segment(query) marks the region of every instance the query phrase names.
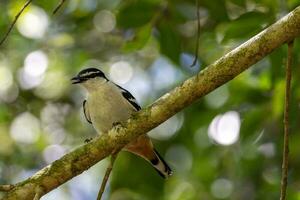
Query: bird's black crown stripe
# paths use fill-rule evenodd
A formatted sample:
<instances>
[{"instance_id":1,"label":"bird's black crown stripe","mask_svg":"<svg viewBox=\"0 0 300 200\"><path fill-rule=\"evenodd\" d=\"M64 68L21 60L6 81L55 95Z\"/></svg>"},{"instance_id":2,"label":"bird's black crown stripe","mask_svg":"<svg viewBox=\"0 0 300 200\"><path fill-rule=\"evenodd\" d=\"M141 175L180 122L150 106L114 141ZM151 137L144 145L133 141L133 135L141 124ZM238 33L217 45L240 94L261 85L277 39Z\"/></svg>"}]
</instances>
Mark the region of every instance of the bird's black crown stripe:
<instances>
[{"instance_id":1,"label":"bird's black crown stripe","mask_svg":"<svg viewBox=\"0 0 300 200\"><path fill-rule=\"evenodd\" d=\"M101 77L107 79L105 76L105 74L100 70L96 68L88 68L86 69L85 69L81 71L78 73L78 77L82 78L83 79L88 79L97 77Z\"/></svg>"}]
</instances>

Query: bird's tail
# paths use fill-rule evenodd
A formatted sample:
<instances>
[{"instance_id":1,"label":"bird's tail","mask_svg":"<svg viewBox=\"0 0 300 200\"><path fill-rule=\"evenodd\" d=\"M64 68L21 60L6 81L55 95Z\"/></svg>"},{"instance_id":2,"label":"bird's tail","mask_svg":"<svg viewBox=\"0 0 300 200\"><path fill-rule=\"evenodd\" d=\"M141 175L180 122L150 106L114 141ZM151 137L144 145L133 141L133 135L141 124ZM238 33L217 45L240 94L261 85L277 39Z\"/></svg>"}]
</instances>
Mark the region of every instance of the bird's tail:
<instances>
[{"instance_id":1,"label":"bird's tail","mask_svg":"<svg viewBox=\"0 0 300 200\"><path fill-rule=\"evenodd\" d=\"M171 176L173 172L172 171L170 167L168 165L155 149L154 150L154 156L150 161L152 165L159 174L161 176L166 179L170 176Z\"/></svg>"},{"instance_id":2,"label":"bird's tail","mask_svg":"<svg viewBox=\"0 0 300 200\"><path fill-rule=\"evenodd\" d=\"M125 150L135 154L145 159L152 164L152 165L156 170L163 178L168 178L171 174L172 176L172 171L168 165L159 154L153 147L153 145L150 139L147 135L141 135L134 141L126 145L124 149Z\"/></svg>"}]
</instances>

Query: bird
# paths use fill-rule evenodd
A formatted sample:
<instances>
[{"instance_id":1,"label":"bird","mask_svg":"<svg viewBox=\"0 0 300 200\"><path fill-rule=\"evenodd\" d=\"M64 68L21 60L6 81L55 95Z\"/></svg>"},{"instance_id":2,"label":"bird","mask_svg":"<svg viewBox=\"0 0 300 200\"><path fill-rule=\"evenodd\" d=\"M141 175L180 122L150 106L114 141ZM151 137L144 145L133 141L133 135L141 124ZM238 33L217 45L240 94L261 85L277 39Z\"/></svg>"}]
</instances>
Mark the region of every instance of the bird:
<instances>
[{"instance_id":1,"label":"bird","mask_svg":"<svg viewBox=\"0 0 300 200\"><path fill-rule=\"evenodd\" d=\"M141 108L134 96L127 90L108 79L102 71L96 68L87 68L80 71L76 76L71 79L72 84L79 84L83 86L87 92L87 97L83 102L83 107L84 115L88 123L92 124L94 128L99 135L107 133L114 125L125 121L131 117L134 112L141 110ZM158 173L161 176L166 179L173 173L170 167L154 147L151 140L147 134L143 134L136 139L125 146L122 150L128 151L144 159L150 163Z\"/></svg>"}]
</instances>

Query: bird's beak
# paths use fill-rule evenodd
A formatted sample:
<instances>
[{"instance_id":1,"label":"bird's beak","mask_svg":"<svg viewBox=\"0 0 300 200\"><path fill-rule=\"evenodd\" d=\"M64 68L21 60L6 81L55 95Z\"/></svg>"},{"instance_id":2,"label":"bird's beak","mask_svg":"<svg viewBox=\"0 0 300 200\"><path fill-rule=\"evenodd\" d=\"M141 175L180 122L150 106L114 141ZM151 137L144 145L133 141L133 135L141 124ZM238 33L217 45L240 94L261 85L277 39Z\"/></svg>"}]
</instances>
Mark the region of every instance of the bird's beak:
<instances>
[{"instance_id":1,"label":"bird's beak","mask_svg":"<svg viewBox=\"0 0 300 200\"><path fill-rule=\"evenodd\" d=\"M75 76L77 77L73 77L72 80L71 78L72 84L77 84L82 82L83 81L79 78L81 77Z\"/></svg>"}]
</instances>

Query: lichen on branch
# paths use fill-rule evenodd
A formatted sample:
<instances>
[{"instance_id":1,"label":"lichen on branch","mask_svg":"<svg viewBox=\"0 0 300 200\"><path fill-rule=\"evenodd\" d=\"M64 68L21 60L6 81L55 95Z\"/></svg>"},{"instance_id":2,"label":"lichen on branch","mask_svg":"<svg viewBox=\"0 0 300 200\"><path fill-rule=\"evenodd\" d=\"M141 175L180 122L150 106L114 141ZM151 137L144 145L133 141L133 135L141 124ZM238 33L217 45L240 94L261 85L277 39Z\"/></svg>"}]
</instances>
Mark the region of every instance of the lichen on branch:
<instances>
[{"instance_id":1,"label":"lichen on branch","mask_svg":"<svg viewBox=\"0 0 300 200\"><path fill-rule=\"evenodd\" d=\"M13 189L8 192L4 198L6 200L13 200L18 199L22 200L33 199L35 195L35 190L39 187L43 188L43 194L49 192L92 166L115 151L121 149L125 145L139 136L154 128L178 112L191 104L203 96L229 81L257 62L262 59L274 50L283 44L291 41L300 34L300 6L280 20L227 54L203 70L160 98L150 106L137 113L121 127L116 127L100 137L95 139L89 143L82 146L69 153L38 172L28 179L15 185Z\"/></svg>"}]
</instances>

